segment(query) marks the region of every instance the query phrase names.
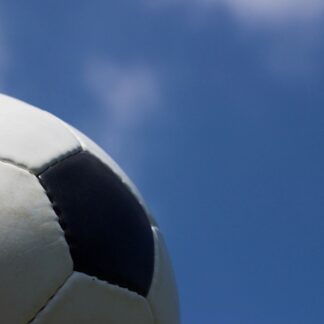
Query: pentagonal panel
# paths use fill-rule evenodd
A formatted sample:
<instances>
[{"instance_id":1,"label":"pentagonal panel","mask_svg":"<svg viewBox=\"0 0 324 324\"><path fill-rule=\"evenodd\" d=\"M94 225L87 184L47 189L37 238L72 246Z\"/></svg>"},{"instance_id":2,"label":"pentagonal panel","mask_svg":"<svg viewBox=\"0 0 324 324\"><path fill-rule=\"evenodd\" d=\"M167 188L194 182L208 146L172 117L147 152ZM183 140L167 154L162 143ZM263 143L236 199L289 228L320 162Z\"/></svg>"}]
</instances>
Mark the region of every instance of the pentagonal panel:
<instances>
[{"instance_id":1,"label":"pentagonal panel","mask_svg":"<svg viewBox=\"0 0 324 324\"><path fill-rule=\"evenodd\" d=\"M48 300L64 282L72 271L72 261L69 253L69 249L64 238L64 234L59 225L51 204L36 177L29 173L14 166L0 162L0 315L0 322L8 324L25 324L46 304Z\"/></svg>"},{"instance_id":2,"label":"pentagonal panel","mask_svg":"<svg viewBox=\"0 0 324 324\"><path fill-rule=\"evenodd\" d=\"M94 156L87 152L82 152L71 156L51 167L39 176L42 184L51 198L59 218L60 223L65 232L66 238L70 248L75 270L91 275L136 292L146 297L152 280L154 263L154 242L152 230L145 212L137 200L111 169Z\"/></svg>"},{"instance_id":3,"label":"pentagonal panel","mask_svg":"<svg viewBox=\"0 0 324 324\"><path fill-rule=\"evenodd\" d=\"M48 304L36 317L30 324L87 324L91 323L100 324L155 324L147 301L142 297L125 289L120 288L80 273L75 272L69 279Z\"/></svg>"},{"instance_id":4,"label":"pentagonal panel","mask_svg":"<svg viewBox=\"0 0 324 324\"><path fill-rule=\"evenodd\" d=\"M156 248L155 253L155 271L151 287L148 298L156 324L180 324L179 304L175 280L171 264L163 238L157 227L153 227Z\"/></svg>"},{"instance_id":5,"label":"pentagonal panel","mask_svg":"<svg viewBox=\"0 0 324 324\"><path fill-rule=\"evenodd\" d=\"M50 114L17 100L0 94L0 160L12 161L15 165L20 165L35 172L39 172L55 161L80 149L80 145L78 141L63 123L58 119Z\"/></svg>"}]
</instances>

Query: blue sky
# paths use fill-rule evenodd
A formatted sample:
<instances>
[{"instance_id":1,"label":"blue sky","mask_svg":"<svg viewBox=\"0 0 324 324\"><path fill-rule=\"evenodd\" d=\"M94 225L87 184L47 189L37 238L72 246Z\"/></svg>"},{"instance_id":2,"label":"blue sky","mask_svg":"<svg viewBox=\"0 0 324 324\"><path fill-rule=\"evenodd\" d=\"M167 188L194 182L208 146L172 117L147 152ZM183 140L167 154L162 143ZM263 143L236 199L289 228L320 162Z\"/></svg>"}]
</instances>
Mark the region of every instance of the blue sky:
<instances>
[{"instance_id":1,"label":"blue sky","mask_svg":"<svg viewBox=\"0 0 324 324\"><path fill-rule=\"evenodd\" d=\"M324 2L319 0L159 0L93 1L0 1L0 91L46 109L82 130L106 149L119 163L136 183L162 228L173 260L180 293L183 323L188 324L320 324L324 323L324 154L323 149L324 123L324 45L322 32L324 25Z\"/></svg>"}]
</instances>

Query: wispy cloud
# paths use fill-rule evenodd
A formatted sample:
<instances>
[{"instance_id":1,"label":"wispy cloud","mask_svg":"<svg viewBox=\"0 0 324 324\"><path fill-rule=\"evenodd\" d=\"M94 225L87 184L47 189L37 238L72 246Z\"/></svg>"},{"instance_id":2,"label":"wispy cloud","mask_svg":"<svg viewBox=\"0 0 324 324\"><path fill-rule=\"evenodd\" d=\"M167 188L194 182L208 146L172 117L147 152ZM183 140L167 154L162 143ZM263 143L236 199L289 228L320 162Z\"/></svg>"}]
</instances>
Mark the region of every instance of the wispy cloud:
<instances>
[{"instance_id":1,"label":"wispy cloud","mask_svg":"<svg viewBox=\"0 0 324 324\"><path fill-rule=\"evenodd\" d=\"M239 16L248 20L255 20L263 22L268 21L283 22L294 19L311 19L323 13L324 7L324 2L320 0L220 0L221 1ZM218 0L204 0L208 5L213 5L220 1Z\"/></svg>"},{"instance_id":2,"label":"wispy cloud","mask_svg":"<svg viewBox=\"0 0 324 324\"><path fill-rule=\"evenodd\" d=\"M110 151L118 155L118 159L123 159L126 152L128 152L127 157L129 159L130 144L138 134L143 126L154 117L161 100L161 83L157 72L152 68L147 65L138 63L127 63L125 64L108 59L93 59L86 65L85 74L85 80L88 87L102 110L102 115L106 122L106 126L103 132L109 146Z\"/></svg>"},{"instance_id":3,"label":"wispy cloud","mask_svg":"<svg viewBox=\"0 0 324 324\"><path fill-rule=\"evenodd\" d=\"M227 3L229 7L239 15L246 18L252 18L260 20L284 21L292 19L311 19L323 13L324 6L324 2L320 0L222 0ZM205 0L209 2L216 2L212 0Z\"/></svg>"},{"instance_id":4,"label":"wispy cloud","mask_svg":"<svg viewBox=\"0 0 324 324\"><path fill-rule=\"evenodd\" d=\"M257 21L266 22L277 22L295 19L312 19L324 13L324 2L321 0L146 0L150 5L157 6L172 5L193 6L196 8L211 10L221 8L226 8L249 23Z\"/></svg>"},{"instance_id":5,"label":"wispy cloud","mask_svg":"<svg viewBox=\"0 0 324 324\"><path fill-rule=\"evenodd\" d=\"M148 5L156 9L164 10L172 8L179 8L194 18L190 22L194 23L203 21L207 24L213 22L214 14L218 12L228 13L229 23L234 22L243 32L243 38L249 33L253 34L257 33L263 39L264 51L258 59L260 62L264 62L265 71L274 77L295 82L304 82L318 75L322 66L321 50L322 46L322 29L324 14L324 0L319 0L143 0Z\"/></svg>"}]
</instances>

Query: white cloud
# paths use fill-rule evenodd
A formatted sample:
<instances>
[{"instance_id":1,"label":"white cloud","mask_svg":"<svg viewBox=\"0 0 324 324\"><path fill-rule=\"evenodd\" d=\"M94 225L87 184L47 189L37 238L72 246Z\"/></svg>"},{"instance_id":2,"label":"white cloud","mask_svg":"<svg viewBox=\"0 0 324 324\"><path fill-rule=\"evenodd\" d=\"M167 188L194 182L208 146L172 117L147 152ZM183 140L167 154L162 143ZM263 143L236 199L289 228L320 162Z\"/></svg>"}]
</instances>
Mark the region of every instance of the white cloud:
<instances>
[{"instance_id":1,"label":"white cloud","mask_svg":"<svg viewBox=\"0 0 324 324\"><path fill-rule=\"evenodd\" d=\"M312 19L324 13L324 0L145 0L151 5L155 6L172 5L193 6L196 8L211 10L221 8L219 7L226 8L236 15L242 18L249 23L257 21L268 22L275 22L299 19Z\"/></svg>"},{"instance_id":2,"label":"white cloud","mask_svg":"<svg viewBox=\"0 0 324 324\"><path fill-rule=\"evenodd\" d=\"M154 72L146 66L134 65L123 65L107 60L105 61L94 61L88 66L86 75L88 84L96 96L98 101L106 108L110 118L115 127L122 129L126 128L135 127L146 119L158 101L159 93L159 86L157 78Z\"/></svg>"},{"instance_id":3,"label":"white cloud","mask_svg":"<svg viewBox=\"0 0 324 324\"><path fill-rule=\"evenodd\" d=\"M136 160L138 156L131 156L132 145L142 127L154 117L160 103L161 95L161 87L159 78L157 72L147 65L134 63L130 64L123 64L107 59L96 59L91 61L86 65L85 76L86 84L94 96L102 111L102 115L105 120L106 127L102 132L110 152L121 161L132 158ZM136 154L139 155L140 144L137 141ZM131 163L136 164L134 160Z\"/></svg>"},{"instance_id":4,"label":"white cloud","mask_svg":"<svg viewBox=\"0 0 324 324\"><path fill-rule=\"evenodd\" d=\"M221 0L237 14L245 18L250 19L274 21L283 21L294 19L304 19L313 18L323 13L324 3L322 0ZM212 4L218 0L204 0Z\"/></svg>"},{"instance_id":5,"label":"white cloud","mask_svg":"<svg viewBox=\"0 0 324 324\"><path fill-rule=\"evenodd\" d=\"M143 0L151 7L157 9L177 8L188 14L190 18L190 23L211 22L216 12L227 12L243 33L242 37L258 33L258 37L262 37L265 50L258 59L264 63L265 71L271 75L284 81L304 82L312 78L316 78L322 66L322 57L321 53L322 41L322 19L324 15L324 0Z\"/></svg>"}]
</instances>

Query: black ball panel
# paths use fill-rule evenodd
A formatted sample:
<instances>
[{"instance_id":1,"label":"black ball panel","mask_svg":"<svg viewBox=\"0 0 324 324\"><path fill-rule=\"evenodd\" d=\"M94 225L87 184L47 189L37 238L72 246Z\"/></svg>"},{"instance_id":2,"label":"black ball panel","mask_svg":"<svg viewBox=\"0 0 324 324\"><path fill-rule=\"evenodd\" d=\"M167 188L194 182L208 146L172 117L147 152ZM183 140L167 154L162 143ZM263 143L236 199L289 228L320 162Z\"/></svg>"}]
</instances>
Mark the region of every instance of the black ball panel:
<instances>
[{"instance_id":1,"label":"black ball panel","mask_svg":"<svg viewBox=\"0 0 324 324\"><path fill-rule=\"evenodd\" d=\"M38 176L49 197L58 216L66 237L74 264L74 270L88 274L111 283L134 291L144 296L148 294L153 275L154 265L154 242L152 230L146 214L136 198L111 169L91 154L86 152L82 152L67 158L51 167Z\"/></svg>"}]
</instances>

